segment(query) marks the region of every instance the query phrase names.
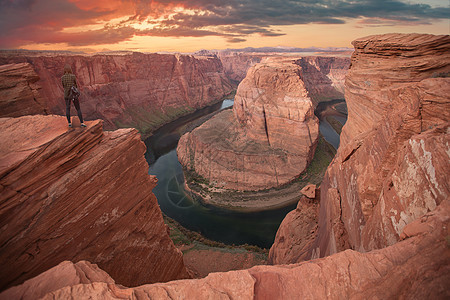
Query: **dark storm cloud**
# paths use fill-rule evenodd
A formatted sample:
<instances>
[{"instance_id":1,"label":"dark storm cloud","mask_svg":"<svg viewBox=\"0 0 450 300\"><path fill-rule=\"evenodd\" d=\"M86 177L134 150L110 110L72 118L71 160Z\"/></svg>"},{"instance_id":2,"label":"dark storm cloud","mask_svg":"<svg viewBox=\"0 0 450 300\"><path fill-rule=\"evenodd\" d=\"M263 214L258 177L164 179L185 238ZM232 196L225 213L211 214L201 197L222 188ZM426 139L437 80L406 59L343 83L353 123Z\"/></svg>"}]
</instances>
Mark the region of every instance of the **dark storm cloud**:
<instances>
[{"instance_id":1,"label":"dark storm cloud","mask_svg":"<svg viewBox=\"0 0 450 300\"><path fill-rule=\"evenodd\" d=\"M68 0L0 0L0 47L12 47L32 42L47 42L55 40L73 45L77 44L88 45L90 40L95 44L104 44L126 40L135 35L189 37L212 36L221 36L232 42L243 42L248 35L257 34L264 36L280 36L284 33L276 30L273 26L316 23L323 24L343 24L349 19L367 19L360 26L393 26L397 24L408 25L426 24L435 19L446 19L450 14L449 6L436 8L426 4L412 4L398 0L350 0L344 1L328 0L188 0L171 1L167 0L106 0L91 2L83 0L76 5ZM130 17L118 26L105 28L94 31L87 31L76 34L62 32L64 28L89 24L93 24L101 18L106 20L110 17ZM136 22L147 22L157 26L152 29L142 30L134 29L130 26ZM82 9L82 3L97 3L101 8L101 3L108 3L109 9ZM186 9L174 13L174 7L183 7ZM158 17L164 17L162 22ZM80 40L76 41L77 36Z\"/></svg>"},{"instance_id":2,"label":"dark storm cloud","mask_svg":"<svg viewBox=\"0 0 450 300\"><path fill-rule=\"evenodd\" d=\"M322 24L344 24L346 19L359 18L378 18L379 22L385 21L386 26L392 26L397 21L405 25L424 24L431 19L447 18L450 14L449 7L434 8L425 4L410 4L395 0L371 0L349 1L323 0L314 1L302 0L243 0L219 1L192 0L176 2L188 8L204 10L203 12L193 15L180 12L172 18L161 23L161 27L181 26L191 28L202 28L208 26L215 26L220 30L240 35L241 39L248 35L256 33L265 36L277 36L283 34L275 31L269 27L279 25L287 25L317 23ZM159 1L163 3L170 3L173 1ZM242 29L244 25L247 29Z\"/></svg>"},{"instance_id":3,"label":"dark storm cloud","mask_svg":"<svg viewBox=\"0 0 450 300\"><path fill-rule=\"evenodd\" d=\"M200 0L186 1L186 3L206 7L214 14L207 16L199 16L195 18L184 18L180 17L180 20L191 21L193 26L204 24L206 18L209 25L230 24L271 25L284 25L313 23L342 23L344 18L373 17L381 17L394 20L406 18L413 19L436 18L448 18L450 11L449 7L443 8L432 8L431 6L423 4L409 4L393 0L371 0L349 1L323 0L314 1L298 0L262 0L228 1L226 6L221 5L217 6L210 4L206 4L210 1Z\"/></svg>"}]
</instances>

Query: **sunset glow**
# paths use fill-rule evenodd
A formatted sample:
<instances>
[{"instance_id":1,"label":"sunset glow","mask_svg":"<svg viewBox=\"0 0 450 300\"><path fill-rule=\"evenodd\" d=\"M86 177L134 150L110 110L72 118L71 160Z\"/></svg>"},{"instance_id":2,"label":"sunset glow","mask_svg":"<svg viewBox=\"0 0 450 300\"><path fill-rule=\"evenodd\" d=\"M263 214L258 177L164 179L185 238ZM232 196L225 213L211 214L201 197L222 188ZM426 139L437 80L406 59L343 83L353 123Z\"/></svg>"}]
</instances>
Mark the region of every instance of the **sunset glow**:
<instances>
[{"instance_id":1,"label":"sunset glow","mask_svg":"<svg viewBox=\"0 0 450 300\"><path fill-rule=\"evenodd\" d=\"M191 52L202 49L219 49L270 46L315 47L351 47L350 42L356 38L369 35L393 32L412 33L450 34L450 10L448 1L422 0L407 1L395 0L381 0L342 1L322 0L318 1L262 0L218 1L194 0L190 1L142 0L103 0L99 1L77 0L2 0L0 4L0 49L63 50L83 51L126 50L149 52L165 51L178 52Z\"/></svg>"}]
</instances>

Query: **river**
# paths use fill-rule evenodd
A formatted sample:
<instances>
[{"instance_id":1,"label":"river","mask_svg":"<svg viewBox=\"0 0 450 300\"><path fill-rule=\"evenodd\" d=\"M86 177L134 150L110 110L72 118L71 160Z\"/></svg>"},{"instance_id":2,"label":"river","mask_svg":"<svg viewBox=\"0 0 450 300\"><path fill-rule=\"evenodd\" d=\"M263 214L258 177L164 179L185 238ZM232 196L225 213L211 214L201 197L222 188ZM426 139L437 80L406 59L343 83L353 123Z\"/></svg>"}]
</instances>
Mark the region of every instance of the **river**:
<instances>
[{"instance_id":1,"label":"river","mask_svg":"<svg viewBox=\"0 0 450 300\"><path fill-rule=\"evenodd\" d=\"M182 168L177 158L176 151L177 143L182 133L190 126L194 126L204 121L216 111L228 108L233 105L233 99L228 99L220 103L195 112L164 126L158 130L149 138L145 141L147 148L146 158L150 165L149 174L156 175L158 179L158 184L153 190L161 209L166 215L175 220L186 228L200 233L207 238L227 244L245 244L256 245L263 248L268 248L272 245L277 230L281 222L287 213L295 208L296 204L279 209L253 213L243 213L212 207L206 207L193 200L185 193L183 188L184 178ZM325 123L329 125L320 127L321 133L324 127L324 135L329 143L337 148L339 141L339 136L328 122L321 120L320 124ZM325 105L321 106L322 112L331 109ZM329 104L335 106L343 100ZM340 119L345 123L345 118L343 114Z\"/></svg>"}]
</instances>

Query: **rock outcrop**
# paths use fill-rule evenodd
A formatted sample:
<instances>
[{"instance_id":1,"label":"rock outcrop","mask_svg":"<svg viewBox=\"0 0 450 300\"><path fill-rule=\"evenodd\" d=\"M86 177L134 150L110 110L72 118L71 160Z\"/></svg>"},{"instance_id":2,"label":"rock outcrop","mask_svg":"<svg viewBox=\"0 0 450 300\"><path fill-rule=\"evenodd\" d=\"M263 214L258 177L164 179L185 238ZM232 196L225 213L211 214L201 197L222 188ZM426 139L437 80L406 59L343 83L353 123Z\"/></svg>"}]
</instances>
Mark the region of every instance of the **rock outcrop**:
<instances>
[{"instance_id":1,"label":"rock outcrop","mask_svg":"<svg viewBox=\"0 0 450 300\"><path fill-rule=\"evenodd\" d=\"M16 117L25 115L40 114L46 114L48 109L46 101L40 94L40 87L36 83L39 79L39 77L33 69L31 65L27 63L21 63L17 64L12 64L0 65L0 117Z\"/></svg>"},{"instance_id":2,"label":"rock outcrop","mask_svg":"<svg viewBox=\"0 0 450 300\"><path fill-rule=\"evenodd\" d=\"M310 93L305 81L308 76L322 80L332 73L333 62L342 60L338 67L347 68L346 59L311 57L296 60L283 58L270 59L251 68L238 88L232 112L228 110L217 115L198 128L182 137L179 142L177 152L180 163L189 171L197 174L206 179L214 187L244 191L266 189L286 184L300 175L312 159L318 136L318 121L314 114L315 102L319 101L317 89ZM333 82L329 79L327 89L333 89ZM340 92L336 88L332 98L336 97ZM307 79L311 87L314 79ZM313 101L311 94L315 97Z\"/></svg>"},{"instance_id":3,"label":"rock outcrop","mask_svg":"<svg viewBox=\"0 0 450 300\"><path fill-rule=\"evenodd\" d=\"M155 177L148 175L148 166L144 158L145 148L136 129L123 129L112 132L102 132L102 121L90 121L87 128L75 128L68 130L65 117L55 116L26 116L18 118L0 118L0 217L0 277L1 289L18 284L43 272L65 260L77 261L88 260L97 264L121 284L132 286L148 283L166 281L189 277L184 266L181 252L175 248L167 233L157 201L152 191L157 181Z\"/></svg>"},{"instance_id":4,"label":"rock outcrop","mask_svg":"<svg viewBox=\"0 0 450 300\"><path fill-rule=\"evenodd\" d=\"M316 238L318 225L319 203L320 197L318 194L316 198L310 198L303 196L298 203L296 209L288 213L280 225L273 244L269 251L268 262L270 264L284 264L305 261L307 258L308 252Z\"/></svg>"},{"instance_id":5,"label":"rock outcrop","mask_svg":"<svg viewBox=\"0 0 450 300\"><path fill-rule=\"evenodd\" d=\"M100 282L108 284L115 284L115 281L104 271L97 266L86 261L80 261L75 264L69 261L63 261L63 262L35 277L26 281L22 284L9 289L0 294L0 299L15 299L30 300L39 299L49 293L63 288L69 286L73 286L81 284L90 284L96 282Z\"/></svg>"},{"instance_id":6,"label":"rock outcrop","mask_svg":"<svg viewBox=\"0 0 450 300\"><path fill-rule=\"evenodd\" d=\"M390 34L359 39L353 42L355 48L350 69L346 79L346 99L348 110L348 120L342 131L341 144L322 182L318 236L312 248L305 250L309 253L293 253L285 257L321 257L351 248L363 252L386 247L398 242L406 225L435 210L443 201L448 200L450 193L450 145L450 77L450 36L441 36L410 34ZM277 263L292 263L298 261L288 259Z\"/></svg>"},{"instance_id":7,"label":"rock outcrop","mask_svg":"<svg viewBox=\"0 0 450 300\"><path fill-rule=\"evenodd\" d=\"M221 61L216 57L196 57L188 55L154 54L133 53L125 55L101 55L87 56L77 55L31 56L9 55L3 54L0 58L0 64L27 62L31 64L40 78L37 84L42 87L41 94L48 102L49 112L61 115L65 114L65 106L60 78L65 64L71 65L81 88L81 108L86 119L103 119L106 130L121 127L134 127L146 133L179 116L216 102L233 91L235 87L226 76Z\"/></svg>"},{"instance_id":8,"label":"rock outcrop","mask_svg":"<svg viewBox=\"0 0 450 300\"><path fill-rule=\"evenodd\" d=\"M36 294L45 295L42 299L114 298L127 299L373 299L445 299L449 297L448 284L450 277L450 256L448 248L448 240L450 221L449 215L450 203L447 198L434 210L404 227L401 241L390 247L365 253L348 250L327 257L293 265L275 266L258 266L247 270L233 271L225 273L212 273L203 279L178 281L127 288L106 282L99 282L72 284L74 276L68 276L67 286L56 290L52 286L44 285L40 291L35 290ZM9 299L8 295L20 295L21 289L25 293L30 284L26 283L22 286L16 287L13 293L9 291L0 294L0 299ZM46 273L61 276L58 267ZM98 273L98 269L91 265L93 273ZM46 282L52 279L46 277Z\"/></svg>"}]
</instances>

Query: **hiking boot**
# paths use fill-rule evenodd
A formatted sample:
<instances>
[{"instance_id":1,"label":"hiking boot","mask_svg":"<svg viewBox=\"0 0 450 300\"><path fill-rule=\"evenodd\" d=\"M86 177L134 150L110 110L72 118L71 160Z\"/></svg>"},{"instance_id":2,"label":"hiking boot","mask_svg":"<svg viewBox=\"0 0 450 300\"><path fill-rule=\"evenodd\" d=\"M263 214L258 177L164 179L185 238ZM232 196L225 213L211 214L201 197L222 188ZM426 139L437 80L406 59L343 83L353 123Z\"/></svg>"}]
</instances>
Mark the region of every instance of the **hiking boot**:
<instances>
[{"instance_id":1,"label":"hiking boot","mask_svg":"<svg viewBox=\"0 0 450 300\"><path fill-rule=\"evenodd\" d=\"M84 123L80 123L82 124L79 126L83 127L87 127L88 126Z\"/></svg>"},{"instance_id":2,"label":"hiking boot","mask_svg":"<svg viewBox=\"0 0 450 300\"><path fill-rule=\"evenodd\" d=\"M72 128L72 123L69 123L68 126L70 128Z\"/></svg>"}]
</instances>

